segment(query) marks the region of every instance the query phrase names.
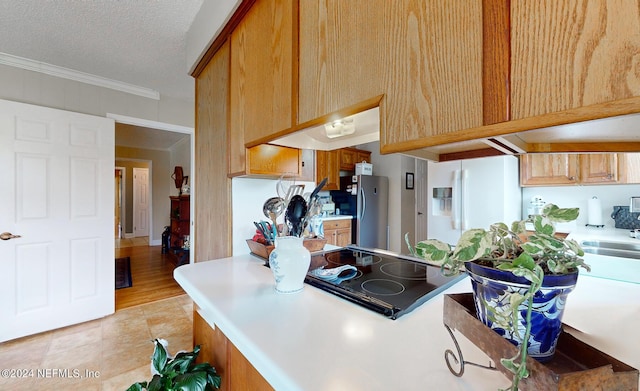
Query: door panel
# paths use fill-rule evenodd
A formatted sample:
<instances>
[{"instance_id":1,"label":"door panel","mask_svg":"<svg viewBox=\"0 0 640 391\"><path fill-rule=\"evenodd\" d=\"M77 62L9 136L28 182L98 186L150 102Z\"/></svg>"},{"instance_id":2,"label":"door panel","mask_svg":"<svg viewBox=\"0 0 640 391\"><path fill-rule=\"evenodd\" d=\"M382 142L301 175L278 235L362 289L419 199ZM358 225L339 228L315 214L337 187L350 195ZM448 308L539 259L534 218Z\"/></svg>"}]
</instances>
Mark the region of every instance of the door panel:
<instances>
[{"instance_id":1,"label":"door panel","mask_svg":"<svg viewBox=\"0 0 640 391\"><path fill-rule=\"evenodd\" d=\"M114 251L112 230L114 150L114 120L13 102L0 100L0 163L4 174L0 180L0 231L7 231L22 237L0 242L3 271L0 275L0 342L105 316L114 312Z\"/></svg>"},{"instance_id":2,"label":"door panel","mask_svg":"<svg viewBox=\"0 0 640 391\"><path fill-rule=\"evenodd\" d=\"M149 172L147 168L133 168L134 182L134 203L133 207L134 217L134 236L149 236L149 176Z\"/></svg>"}]
</instances>

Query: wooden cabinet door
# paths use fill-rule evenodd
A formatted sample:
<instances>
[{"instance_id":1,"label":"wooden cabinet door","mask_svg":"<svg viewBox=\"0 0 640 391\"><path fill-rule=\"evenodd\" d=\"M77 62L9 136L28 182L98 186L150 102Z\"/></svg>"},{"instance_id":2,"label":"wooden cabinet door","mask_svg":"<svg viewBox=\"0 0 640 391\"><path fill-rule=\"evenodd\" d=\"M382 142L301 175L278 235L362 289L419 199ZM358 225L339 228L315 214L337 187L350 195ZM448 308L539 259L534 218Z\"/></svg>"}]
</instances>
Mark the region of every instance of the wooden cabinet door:
<instances>
[{"instance_id":1,"label":"wooden cabinet door","mask_svg":"<svg viewBox=\"0 0 640 391\"><path fill-rule=\"evenodd\" d=\"M407 0L402 2L383 0L308 0L299 3L299 123L304 123L344 108L351 108L369 99L383 95L381 132L380 137L381 149L392 147L410 149L410 142L431 136L482 125L482 22L482 1Z\"/></svg>"},{"instance_id":2,"label":"wooden cabinet door","mask_svg":"<svg viewBox=\"0 0 640 391\"><path fill-rule=\"evenodd\" d=\"M367 151L358 150L357 152L356 161L354 162L359 163L364 162L371 163L371 152Z\"/></svg>"},{"instance_id":3,"label":"wooden cabinet door","mask_svg":"<svg viewBox=\"0 0 640 391\"><path fill-rule=\"evenodd\" d=\"M521 156L520 178L521 186L538 186L565 185L576 184L578 181L578 155L574 154L526 154Z\"/></svg>"},{"instance_id":4,"label":"wooden cabinet door","mask_svg":"<svg viewBox=\"0 0 640 391\"><path fill-rule=\"evenodd\" d=\"M198 362L208 362L215 367L222 380L220 391L243 390L252 390L273 391L272 387L230 340L222 333L218 327L212 327L194 309L194 344L202 346L198 358Z\"/></svg>"},{"instance_id":5,"label":"wooden cabinet door","mask_svg":"<svg viewBox=\"0 0 640 391\"><path fill-rule=\"evenodd\" d=\"M320 182L324 177L328 178L327 182L323 189L324 190L339 190L340 187L338 151L316 151L316 177Z\"/></svg>"},{"instance_id":6,"label":"wooden cabinet door","mask_svg":"<svg viewBox=\"0 0 640 391\"><path fill-rule=\"evenodd\" d=\"M339 149L340 170L352 171L355 169L355 165L357 157L357 153L356 150L348 148Z\"/></svg>"},{"instance_id":7,"label":"wooden cabinet door","mask_svg":"<svg viewBox=\"0 0 640 391\"><path fill-rule=\"evenodd\" d=\"M586 184L607 183L618 183L618 155L614 153L604 153L602 154L583 154L579 155L580 173L580 183Z\"/></svg>"},{"instance_id":8,"label":"wooden cabinet door","mask_svg":"<svg viewBox=\"0 0 640 391\"><path fill-rule=\"evenodd\" d=\"M640 15L637 1L599 1L595 2L562 0L556 1L520 1L511 1L511 62L512 78L511 97L512 119L518 119L556 112L573 108L622 99L640 95L640 75L637 71L637 49L640 45Z\"/></svg>"},{"instance_id":9,"label":"wooden cabinet door","mask_svg":"<svg viewBox=\"0 0 640 391\"><path fill-rule=\"evenodd\" d=\"M334 245L342 247L346 246L350 244L352 240L351 229L351 221L348 219L342 219L340 220L325 220L323 223L324 233L328 243Z\"/></svg>"},{"instance_id":10,"label":"wooden cabinet door","mask_svg":"<svg viewBox=\"0 0 640 391\"><path fill-rule=\"evenodd\" d=\"M291 128L292 124L292 110L293 40L293 0L275 0L271 1L258 1L254 4L231 35L230 132L239 132L243 134L245 144L257 144L277 132Z\"/></svg>"},{"instance_id":11,"label":"wooden cabinet door","mask_svg":"<svg viewBox=\"0 0 640 391\"><path fill-rule=\"evenodd\" d=\"M618 156L618 165L619 183L628 184L636 184L640 183L640 153L619 153Z\"/></svg>"},{"instance_id":12,"label":"wooden cabinet door","mask_svg":"<svg viewBox=\"0 0 640 391\"><path fill-rule=\"evenodd\" d=\"M196 89L195 166L194 187L204 196L194 198L197 223L194 227L194 258L196 262L231 256L231 181L225 174L230 170L231 160L229 154L234 155L234 148L228 132L229 62L229 45L226 41L209 62L196 80ZM244 144L240 148L244 153ZM244 154L241 162L244 166Z\"/></svg>"},{"instance_id":13,"label":"wooden cabinet door","mask_svg":"<svg viewBox=\"0 0 640 391\"><path fill-rule=\"evenodd\" d=\"M279 176L283 174L290 174L294 176L300 175L301 160L302 151L298 149L267 144L263 144L247 149L247 175Z\"/></svg>"},{"instance_id":14,"label":"wooden cabinet door","mask_svg":"<svg viewBox=\"0 0 640 391\"><path fill-rule=\"evenodd\" d=\"M335 240L336 246L338 246L343 247L352 244L351 228L344 228L342 229L337 229L335 232Z\"/></svg>"},{"instance_id":15,"label":"wooden cabinet door","mask_svg":"<svg viewBox=\"0 0 640 391\"><path fill-rule=\"evenodd\" d=\"M327 244L333 245L335 246L337 242L337 238L336 231L338 230L333 229L329 229L325 228L324 231L324 237L327 241Z\"/></svg>"}]
</instances>

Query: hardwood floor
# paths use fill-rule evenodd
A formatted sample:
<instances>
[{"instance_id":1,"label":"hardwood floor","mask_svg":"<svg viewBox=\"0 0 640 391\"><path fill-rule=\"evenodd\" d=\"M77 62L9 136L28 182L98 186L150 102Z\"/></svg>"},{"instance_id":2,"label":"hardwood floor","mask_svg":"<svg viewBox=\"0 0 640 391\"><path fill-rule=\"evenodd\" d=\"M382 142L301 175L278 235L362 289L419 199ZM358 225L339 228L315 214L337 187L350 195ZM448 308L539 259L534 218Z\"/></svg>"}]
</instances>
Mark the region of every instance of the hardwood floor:
<instances>
[{"instance_id":1,"label":"hardwood floor","mask_svg":"<svg viewBox=\"0 0 640 391\"><path fill-rule=\"evenodd\" d=\"M135 246L133 247L124 247L115 249L115 253L116 257L122 257L129 256L131 264L132 287L119 289L115 291L116 312L121 309L181 295L186 294L173 278L173 271L175 267L175 261L173 257L167 254L161 254L162 246Z\"/></svg>"}]
</instances>

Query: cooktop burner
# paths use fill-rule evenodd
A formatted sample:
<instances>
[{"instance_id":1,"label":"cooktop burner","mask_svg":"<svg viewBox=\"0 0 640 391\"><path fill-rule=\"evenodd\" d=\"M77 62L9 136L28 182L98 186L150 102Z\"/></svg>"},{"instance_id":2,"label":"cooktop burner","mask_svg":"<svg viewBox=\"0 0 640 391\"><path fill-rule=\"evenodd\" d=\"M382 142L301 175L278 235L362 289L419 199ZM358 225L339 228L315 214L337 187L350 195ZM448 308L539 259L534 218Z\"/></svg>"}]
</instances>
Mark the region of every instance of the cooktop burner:
<instances>
[{"instance_id":1,"label":"cooktop burner","mask_svg":"<svg viewBox=\"0 0 640 391\"><path fill-rule=\"evenodd\" d=\"M356 273L347 274L347 278L325 279L308 274L305 280L308 284L324 290L393 319L411 311L423 303L463 278L465 276L446 277L442 275L439 267L426 264L416 259L383 251L350 246L339 249L325 252L323 256L326 261L325 270L346 265L350 265L358 269Z\"/></svg>"}]
</instances>

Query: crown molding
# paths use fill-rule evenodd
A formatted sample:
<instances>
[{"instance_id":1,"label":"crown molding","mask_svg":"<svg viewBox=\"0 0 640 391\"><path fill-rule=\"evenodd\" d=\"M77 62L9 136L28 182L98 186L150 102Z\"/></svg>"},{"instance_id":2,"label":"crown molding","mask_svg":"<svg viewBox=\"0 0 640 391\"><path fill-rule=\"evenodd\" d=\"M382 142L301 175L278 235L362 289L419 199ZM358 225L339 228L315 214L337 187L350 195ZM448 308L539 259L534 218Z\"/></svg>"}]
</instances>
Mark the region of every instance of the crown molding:
<instances>
[{"instance_id":1,"label":"crown molding","mask_svg":"<svg viewBox=\"0 0 640 391\"><path fill-rule=\"evenodd\" d=\"M16 56L0 52L0 64L11 66L48 75L80 82L132 94L156 100L160 100L160 93L155 90L130 84L123 82L62 67L21 57Z\"/></svg>"},{"instance_id":2,"label":"crown molding","mask_svg":"<svg viewBox=\"0 0 640 391\"><path fill-rule=\"evenodd\" d=\"M125 124L150 128L187 134L194 134L194 128L185 126L156 121L133 117L112 113L106 113L106 117L114 120L115 122Z\"/></svg>"}]
</instances>

